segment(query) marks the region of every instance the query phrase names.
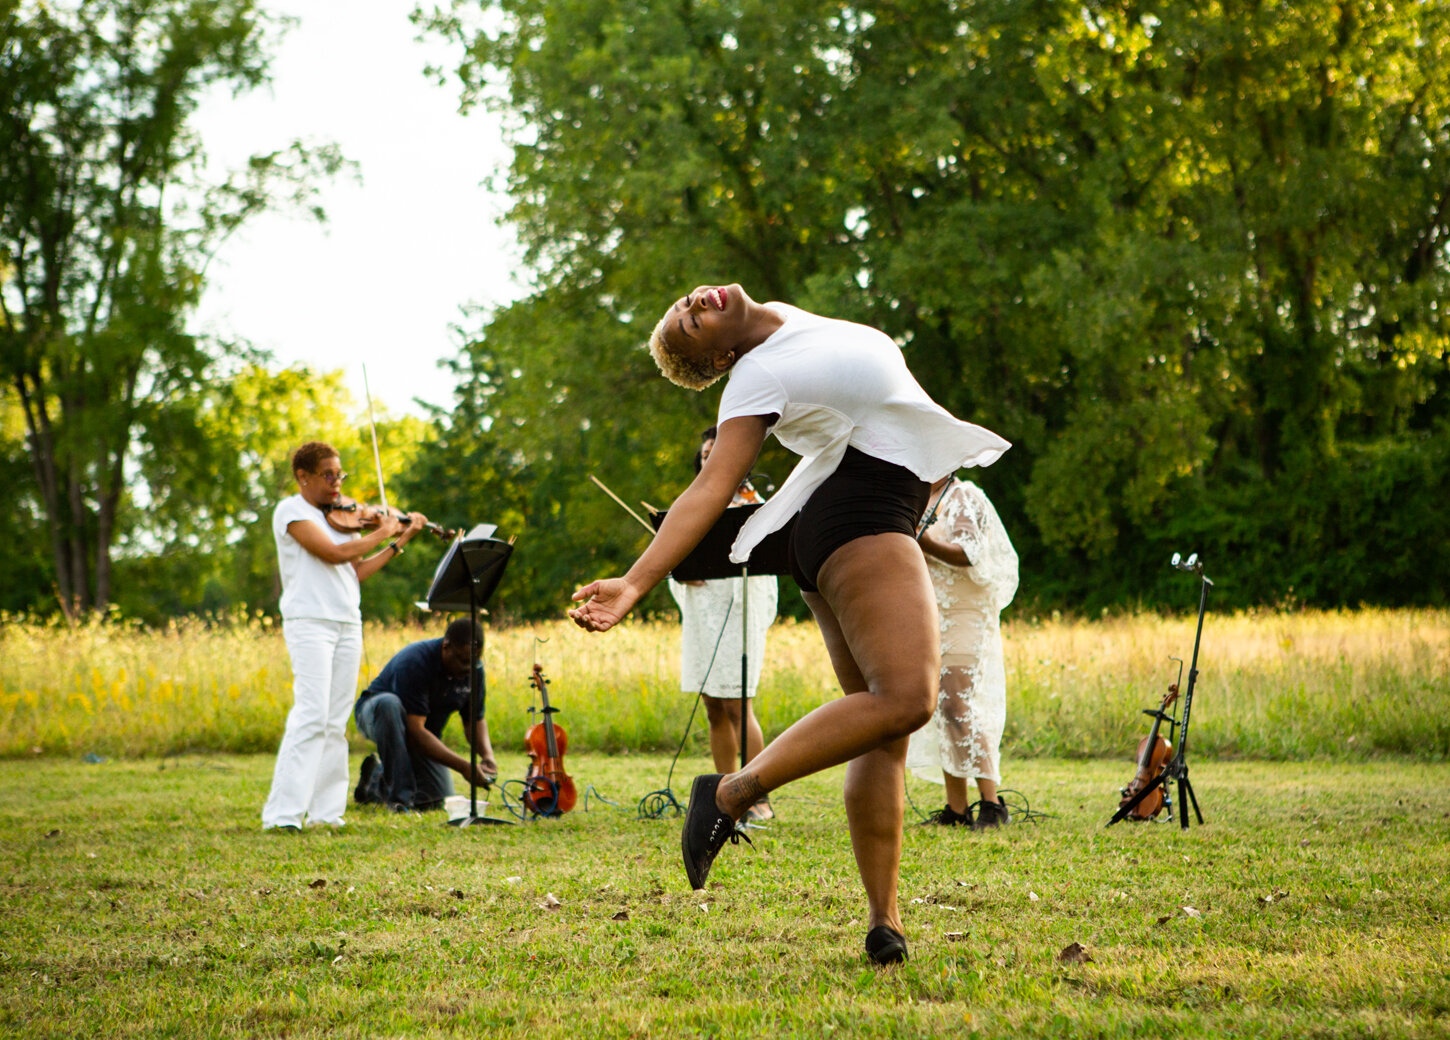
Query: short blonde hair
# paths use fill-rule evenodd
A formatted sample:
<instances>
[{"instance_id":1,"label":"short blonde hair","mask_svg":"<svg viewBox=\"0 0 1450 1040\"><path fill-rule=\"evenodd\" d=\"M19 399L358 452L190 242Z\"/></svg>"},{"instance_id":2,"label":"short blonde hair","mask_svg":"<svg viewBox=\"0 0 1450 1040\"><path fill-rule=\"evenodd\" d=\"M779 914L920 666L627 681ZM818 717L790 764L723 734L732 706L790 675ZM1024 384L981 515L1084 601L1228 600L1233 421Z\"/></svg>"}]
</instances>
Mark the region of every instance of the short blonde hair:
<instances>
[{"instance_id":1,"label":"short blonde hair","mask_svg":"<svg viewBox=\"0 0 1450 1040\"><path fill-rule=\"evenodd\" d=\"M702 356L686 356L667 342L665 334L670 315L668 311L656 325L649 338L648 347L650 354L664 376L675 385L698 391L709 387L723 375L725 371L716 369L709 358Z\"/></svg>"}]
</instances>

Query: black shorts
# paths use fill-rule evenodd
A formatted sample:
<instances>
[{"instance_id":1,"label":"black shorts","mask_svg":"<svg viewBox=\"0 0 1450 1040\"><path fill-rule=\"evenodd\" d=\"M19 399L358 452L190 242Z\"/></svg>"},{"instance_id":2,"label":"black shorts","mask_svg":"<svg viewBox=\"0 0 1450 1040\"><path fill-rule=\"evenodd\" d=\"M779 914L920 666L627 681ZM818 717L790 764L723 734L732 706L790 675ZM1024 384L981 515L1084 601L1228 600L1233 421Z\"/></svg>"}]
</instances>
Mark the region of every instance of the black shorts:
<instances>
[{"instance_id":1,"label":"black shorts","mask_svg":"<svg viewBox=\"0 0 1450 1040\"><path fill-rule=\"evenodd\" d=\"M859 537L897 531L915 538L917 525L926 508L931 486L907 469L849 447L835 472L813 493L796 518L791 543L791 574L804 592L816 592L819 569L836 549Z\"/></svg>"}]
</instances>

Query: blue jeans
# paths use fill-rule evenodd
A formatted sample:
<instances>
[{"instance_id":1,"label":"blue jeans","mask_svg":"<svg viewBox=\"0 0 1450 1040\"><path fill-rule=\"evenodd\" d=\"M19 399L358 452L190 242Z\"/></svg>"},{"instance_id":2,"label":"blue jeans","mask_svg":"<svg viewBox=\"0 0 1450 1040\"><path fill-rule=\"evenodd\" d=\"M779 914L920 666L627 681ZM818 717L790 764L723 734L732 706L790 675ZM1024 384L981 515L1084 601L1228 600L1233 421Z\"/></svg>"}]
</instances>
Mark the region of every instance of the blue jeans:
<instances>
[{"instance_id":1,"label":"blue jeans","mask_svg":"<svg viewBox=\"0 0 1450 1040\"><path fill-rule=\"evenodd\" d=\"M421 754L410 751L407 739L406 714L399 698L391 692L376 692L357 705L355 717L359 733L377 746L382 768L375 769L365 786L360 786L356 794L359 802L378 802L421 809L439 807L445 798L454 793L451 769Z\"/></svg>"}]
</instances>

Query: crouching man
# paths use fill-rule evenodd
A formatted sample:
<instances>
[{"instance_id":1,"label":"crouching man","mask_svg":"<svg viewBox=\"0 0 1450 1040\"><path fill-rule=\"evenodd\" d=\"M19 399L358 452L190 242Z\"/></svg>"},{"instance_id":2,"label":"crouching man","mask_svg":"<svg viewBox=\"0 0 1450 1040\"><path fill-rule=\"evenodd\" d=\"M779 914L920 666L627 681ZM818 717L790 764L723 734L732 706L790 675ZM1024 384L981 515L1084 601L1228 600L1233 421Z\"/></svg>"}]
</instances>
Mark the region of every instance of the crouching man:
<instances>
[{"instance_id":1,"label":"crouching man","mask_svg":"<svg viewBox=\"0 0 1450 1040\"><path fill-rule=\"evenodd\" d=\"M470 625L474 627L474 645L482 650L482 630L467 618L452 621L441 639L422 640L408 645L392 658L356 701L354 716L359 732L378 748L363 761L354 799L359 803L381 803L396 811L424 810L442 807L444 799L453 793L452 771L469 780L470 760L446 746L440 738L451 715L457 712L478 756L474 781L481 786L492 781L498 771L483 711L483 673L481 661L474 657L480 691L480 717L470 725L469 708Z\"/></svg>"}]
</instances>

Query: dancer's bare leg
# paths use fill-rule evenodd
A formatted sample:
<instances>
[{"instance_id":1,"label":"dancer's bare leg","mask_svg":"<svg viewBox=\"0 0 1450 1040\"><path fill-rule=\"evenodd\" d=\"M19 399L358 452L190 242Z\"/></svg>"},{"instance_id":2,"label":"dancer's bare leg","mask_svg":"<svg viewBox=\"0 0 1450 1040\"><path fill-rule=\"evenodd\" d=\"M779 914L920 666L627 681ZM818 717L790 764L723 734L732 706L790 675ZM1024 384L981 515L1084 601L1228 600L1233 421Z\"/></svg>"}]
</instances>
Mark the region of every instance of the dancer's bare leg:
<instances>
[{"instance_id":1,"label":"dancer's bare leg","mask_svg":"<svg viewBox=\"0 0 1450 1040\"><path fill-rule=\"evenodd\" d=\"M904 807L904 765L908 740L902 738L850 761L846 771L845 802L853 850L868 902L868 930L884 923L899 933L904 931L898 908L898 883L901 854Z\"/></svg>"},{"instance_id":2,"label":"dancer's bare leg","mask_svg":"<svg viewBox=\"0 0 1450 1040\"><path fill-rule=\"evenodd\" d=\"M982 801L990 803L995 803L999 802L998 793L998 788L996 782L986 778L978 777L975 781L979 796Z\"/></svg>"},{"instance_id":3,"label":"dancer's bare leg","mask_svg":"<svg viewBox=\"0 0 1450 1040\"><path fill-rule=\"evenodd\" d=\"M936 698L939 669L939 626L934 597L919 546L905 535L886 534L853 540L832 554L817 577L821 591L805 597L815 616L846 696L812 711L775 740L746 770L726 778L717 791L717 806L737 819L754 798L793 779L848 760L844 797L854 852L867 896L870 927L883 924L902 932L897 898L904 806L904 764L908 735L930 718Z\"/></svg>"},{"instance_id":4,"label":"dancer's bare leg","mask_svg":"<svg viewBox=\"0 0 1450 1040\"><path fill-rule=\"evenodd\" d=\"M930 717L936 699L939 668L939 625L934 597L921 549L905 534L889 533L858 538L837 549L822 566L817 578L820 593L806 594L846 695L814 710L777 737L745 770L724 777L717 790L717 806L737 820L761 796L793 780L842 763L908 736Z\"/></svg>"}]
</instances>

